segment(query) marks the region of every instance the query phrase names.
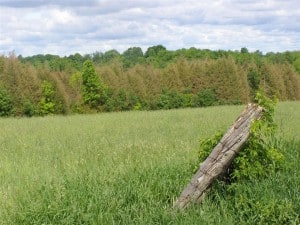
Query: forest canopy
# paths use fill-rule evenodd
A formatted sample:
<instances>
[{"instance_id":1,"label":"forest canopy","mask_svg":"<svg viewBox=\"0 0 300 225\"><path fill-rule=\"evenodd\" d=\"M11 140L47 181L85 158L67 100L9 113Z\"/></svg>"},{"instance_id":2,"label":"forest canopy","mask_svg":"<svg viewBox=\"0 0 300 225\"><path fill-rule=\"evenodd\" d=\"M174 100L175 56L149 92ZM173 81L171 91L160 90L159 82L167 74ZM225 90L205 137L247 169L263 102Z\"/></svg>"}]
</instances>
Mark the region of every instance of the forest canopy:
<instances>
[{"instance_id":1,"label":"forest canopy","mask_svg":"<svg viewBox=\"0 0 300 225\"><path fill-rule=\"evenodd\" d=\"M193 107L201 107L226 104L243 104L251 101L257 89L262 89L269 96L274 96L281 100L300 100L300 51L276 53L271 52L264 54L259 51L249 52L247 48L243 48L239 51L232 51L200 49L194 48L174 50L167 50L163 45L157 45L148 48L144 53L140 47L132 47L121 53L113 49L103 53L98 51L91 54L83 55L78 53L63 57L56 55L37 55L26 57L12 53L8 56L0 56L0 116L27 116L52 114L85 113L108 111L168 109L174 108Z\"/></svg>"}]
</instances>

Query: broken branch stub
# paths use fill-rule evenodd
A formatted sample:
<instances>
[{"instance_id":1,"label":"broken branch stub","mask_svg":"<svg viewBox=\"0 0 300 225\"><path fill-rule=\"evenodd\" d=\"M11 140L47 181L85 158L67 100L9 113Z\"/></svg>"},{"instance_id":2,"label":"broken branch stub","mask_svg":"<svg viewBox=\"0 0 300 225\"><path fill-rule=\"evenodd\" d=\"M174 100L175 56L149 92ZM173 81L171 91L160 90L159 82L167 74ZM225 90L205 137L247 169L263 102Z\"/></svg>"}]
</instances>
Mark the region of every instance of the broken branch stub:
<instances>
[{"instance_id":1,"label":"broken branch stub","mask_svg":"<svg viewBox=\"0 0 300 225\"><path fill-rule=\"evenodd\" d=\"M260 119L263 113L263 109L261 106L254 104L249 104L246 108L236 120L234 123L225 134L217 145L212 151L205 161L201 163L198 170L193 177L191 181L183 191L180 196L175 203L174 206L176 208L182 209L186 207L192 202L201 202L204 194L208 191L213 181L221 174L225 172L230 165L234 158L248 138L250 133L250 128L252 121Z\"/></svg>"}]
</instances>

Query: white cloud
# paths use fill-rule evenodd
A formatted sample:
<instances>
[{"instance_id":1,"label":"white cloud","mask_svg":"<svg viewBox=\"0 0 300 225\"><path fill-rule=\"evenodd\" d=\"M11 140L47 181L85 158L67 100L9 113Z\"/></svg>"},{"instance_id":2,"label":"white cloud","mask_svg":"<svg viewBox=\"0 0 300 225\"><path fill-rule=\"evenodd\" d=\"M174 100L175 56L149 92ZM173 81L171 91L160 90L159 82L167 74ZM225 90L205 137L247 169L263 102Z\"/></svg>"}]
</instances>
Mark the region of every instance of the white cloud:
<instances>
[{"instance_id":1,"label":"white cloud","mask_svg":"<svg viewBox=\"0 0 300 225\"><path fill-rule=\"evenodd\" d=\"M298 0L223 0L209 1L189 0L183 1L175 0L171 1L167 0L134 0L123 1L117 0L90 0L86 1L78 0L69 1L49 0L0 0L0 54L6 54L10 51L15 50L16 54L28 55L44 53L66 55L78 52L84 54L99 51L104 51L114 48L121 52L132 46L140 46L145 50L151 45L163 44L169 49L174 49L194 47L216 49L230 49L235 50L245 46L251 50L273 51L300 50L300 4Z\"/></svg>"}]
</instances>

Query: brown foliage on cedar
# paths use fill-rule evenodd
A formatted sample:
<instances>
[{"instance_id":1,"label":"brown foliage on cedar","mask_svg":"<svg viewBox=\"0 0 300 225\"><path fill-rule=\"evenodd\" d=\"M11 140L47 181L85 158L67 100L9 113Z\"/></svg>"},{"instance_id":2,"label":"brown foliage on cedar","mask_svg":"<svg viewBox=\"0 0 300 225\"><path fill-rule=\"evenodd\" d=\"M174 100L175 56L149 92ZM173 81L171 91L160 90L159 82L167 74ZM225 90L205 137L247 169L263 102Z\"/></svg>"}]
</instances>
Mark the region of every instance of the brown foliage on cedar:
<instances>
[{"instance_id":1,"label":"brown foliage on cedar","mask_svg":"<svg viewBox=\"0 0 300 225\"><path fill-rule=\"evenodd\" d=\"M96 71L103 81L108 92L106 101L117 105L121 101L130 101L129 96L136 98L126 108L131 109L138 103L144 103L146 109L158 108L155 106L164 93L172 95L177 94L174 98L179 98L180 101L188 101L187 106L191 107L191 102L202 90L208 90L215 93L216 104L236 104L249 102L255 92L255 88L259 87L264 89L267 95L275 95L281 100L300 100L300 77L292 66L286 63L271 63L264 59L259 63L250 60L240 63L230 56L215 59L204 58L202 59L189 59L180 57L163 67L156 67L148 63L137 64L129 68L124 68L122 62L118 57L108 63L95 65ZM55 92L55 100L58 104L62 104L64 112L72 112L73 107L82 105L80 77L74 87L69 83L76 72L80 75L80 71L72 70L68 67L59 71L53 71L47 63L36 66L30 63L23 63L13 54L8 57L0 56L0 87L5 88L13 97L15 114L22 115L23 106L25 101L29 101L36 106L38 105L42 95L41 86L42 81L46 80L53 85ZM125 93L121 100L109 99L110 98L117 98L120 92ZM98 106L100 111L105 110L105 106ZM82 113L86 109L82 107Z\"/></svg>"}]
</instances>

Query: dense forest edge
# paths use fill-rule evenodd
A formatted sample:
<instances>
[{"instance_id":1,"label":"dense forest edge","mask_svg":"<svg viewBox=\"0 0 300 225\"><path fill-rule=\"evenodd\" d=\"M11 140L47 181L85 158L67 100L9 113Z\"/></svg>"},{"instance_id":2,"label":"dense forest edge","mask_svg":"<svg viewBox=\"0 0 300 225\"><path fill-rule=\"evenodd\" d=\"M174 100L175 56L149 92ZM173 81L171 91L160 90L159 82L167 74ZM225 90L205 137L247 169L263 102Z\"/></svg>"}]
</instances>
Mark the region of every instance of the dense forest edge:
<instances>
[{"instance_id":1,"label":"dense forest edge","mask_svg":"<svg viewBox=\"0 0 300 225\"><path fill-rule=\"evenodd\" d=\"M262 89L267 96L277 97L280 101L291 100L300 100L300 51L276 53L271 52L264 54L259 51L249 52L247 48L243 48L239 51L212 50L191 48L172 51L161 45L157 45L148 48L145 54L140 47L131 47L121 54L116 50L112 50L84 55L76 54L63 57L49 54L26 57L12 53L7 56L0 56L0 116L29 116L55 114L88 113L133 110L150 110L192 107L203 107L215 105L234 104L243 104L252 100L257 90Z\"/></svg>"}]
</instances>

